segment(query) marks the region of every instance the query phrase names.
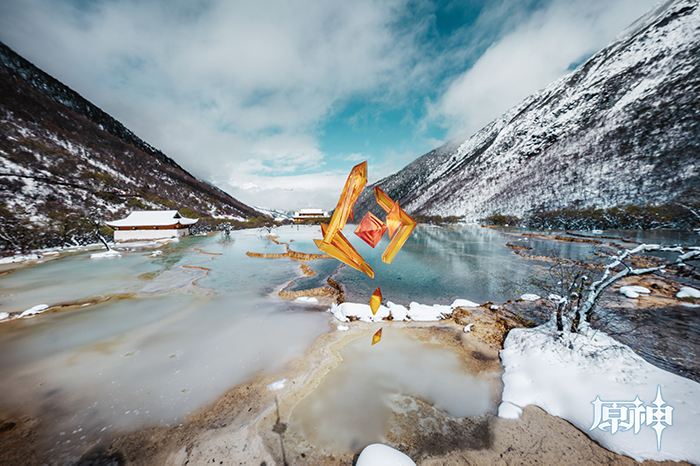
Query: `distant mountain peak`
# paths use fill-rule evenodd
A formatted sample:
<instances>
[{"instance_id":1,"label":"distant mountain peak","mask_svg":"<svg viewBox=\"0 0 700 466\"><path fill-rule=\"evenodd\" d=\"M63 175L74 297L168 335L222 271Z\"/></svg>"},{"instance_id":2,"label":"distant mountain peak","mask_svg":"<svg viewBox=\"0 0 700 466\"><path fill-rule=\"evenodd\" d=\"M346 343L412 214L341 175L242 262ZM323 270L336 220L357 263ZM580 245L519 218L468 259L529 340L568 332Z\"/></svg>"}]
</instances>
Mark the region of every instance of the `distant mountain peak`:
<instances>
[{"instance_id":1,"label":"distant mountain peak","mask_svg":"<svg viewBox=\"0 0 700 466\"><path fill-rule=\"evenodd\" d=\"M627 204L661 203L699 194L700 176L700 12L697 0L673 0L661 4L627 28L607 47L589 59L576 70L530 96L469 138L457 138L419 158L400 171L376 183L393 199L398 199L407 212L420 215L463 216L468 220L476 220L495 212L523 217L537 208L556 209L571 206L609 207ZM357 204L360 210L371 206L370 194L365 192Z\"/></svg>"}]
</instances>

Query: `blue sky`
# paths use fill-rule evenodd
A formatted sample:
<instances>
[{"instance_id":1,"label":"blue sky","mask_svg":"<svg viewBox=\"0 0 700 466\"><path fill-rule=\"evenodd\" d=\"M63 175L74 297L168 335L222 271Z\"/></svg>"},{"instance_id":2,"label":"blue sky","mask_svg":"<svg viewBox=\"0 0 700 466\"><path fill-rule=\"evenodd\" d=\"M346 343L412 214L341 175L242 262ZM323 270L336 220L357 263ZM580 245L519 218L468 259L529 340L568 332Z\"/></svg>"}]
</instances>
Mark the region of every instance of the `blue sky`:
<instances>
[{"instance_id":1,"label":"blue sky","mask_svg":"<svg viewBox=\"0 0 700 466\"><path fill-rule=\"evenodd\" d=\"M460 135L470 135L533 92L556 80L599 50L657 2L649 0L483 0L467 1L355 0L351 2L323 0L269 0L247 1L201 0L0 0L0 39L10 47L105 110L199 178L212 182L247 204L269 208L334 207L351 166L367 159L370 182L395 172L419 156Z\"/></svg>"}]
</instances>

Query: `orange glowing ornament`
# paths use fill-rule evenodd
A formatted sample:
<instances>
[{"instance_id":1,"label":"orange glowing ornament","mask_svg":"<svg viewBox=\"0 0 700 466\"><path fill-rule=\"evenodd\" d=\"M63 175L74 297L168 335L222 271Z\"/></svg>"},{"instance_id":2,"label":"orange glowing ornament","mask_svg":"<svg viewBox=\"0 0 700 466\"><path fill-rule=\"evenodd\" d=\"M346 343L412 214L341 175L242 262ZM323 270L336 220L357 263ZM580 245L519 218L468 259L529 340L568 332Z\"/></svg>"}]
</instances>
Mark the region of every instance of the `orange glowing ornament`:
<instances>
[{"instance_id":1,"label":"orange glowing ornament","mask_svg":"<svg viewBox=\"0 0 700 466\"><path fill-rule=\"evenodd\" d=\"M382 296L381 291L379 287L377 287L377 288L374 292L370 300L369 304L373 315L377 315L376 314L381 304L382 300Z\"/></svg>"},{"instance_id":2,"label":"orange glowing ornament","mask_svg":"<svg viewBox=\"0 0 700 466\"><path fill-rule=\"evenodd\" d=\"M358 270L367 274L370 278L374 278L374 271L366 262L350 243L344 235L340 231L336 231L335 235L330 240L327 244L325 239L329 237L328 233L329 225L321 223L321 227L324 240L313 239L319 249L344 263Z\"/></svg>"},{"instance_id":3,"label":"orange glowing ornament","mask_svg":"<svg viewBox=\"0 0 700 466\"><path fill-rule=\"evenodd\" d=\"M374 278L374 272L341 232L348 219L353 220L352 208L367 182L367 162L365 161L353 167L342 192L339 201L329 224L321 224L323 240L313 240L319 249L346 264L367 274L370 278Z\"/></svg>"},{"instance_id":4,"label":"orange glowing ornament","mask_svg":"<svg viewBox=\"0 0 700 466\"><path fill-rule=\"evenodd\" d=\"M392 240L382 255L383 262L390 264L417 225L417 223L390 198L379 187L375 187L375 197L378 204L387 212L391 214L391 220L387 214L387 223L394 222L397 215L400 222L400 226L396 232Z\"/></svg>"},{"instance_id":5,"label":"orange glowing ornament","mask_svg":"<svg viewBox=\"0 0 700 466\"><path fill-rule=\"evenodd\" d=\"M365 161L353 167L344 187L337 205L327 230L328 234L324 234L323 243L330 244L337 231L342 230L348 219L353 220L353 212L352 208L357 199L367 183L367 162Z\"/></svg>"},{"instance_id":6,"label":"orange glowing ornament","mask_svg":"<svg viewBox=\"0 0 700 466\"><path fill-rule=\"evenodd\" d=\"M386 218L386 222L388 229L389 239L393 238L394 234L399 230L402 224L401 219L400 208L398 202L395 202L392 207L388 212Z\"/></svg>"},{"instance_id":7,"label":"orange glowing ornament","mask_svg":"<svg viewBox=\"0 0 700 466\"><path fill-rule=\"evenodd\" d=\"M371 344L373 345L377 343L381 340L382 334L382 328L381 328L373 335L372 339L372 343Z\"/></svg>"},{"instance_id":8,"label":"orange glowing ornament","mask_svg":"<svg viewBox=\"0 0 700 466\"><path fill-rule=\"evenodd\" d=\"M355 234L362 239L373 248L378 244L385 231L387 230L387 226L378 218L370 212L367 212L365 216L356 229Z\"/></svg>"}]
</instances>

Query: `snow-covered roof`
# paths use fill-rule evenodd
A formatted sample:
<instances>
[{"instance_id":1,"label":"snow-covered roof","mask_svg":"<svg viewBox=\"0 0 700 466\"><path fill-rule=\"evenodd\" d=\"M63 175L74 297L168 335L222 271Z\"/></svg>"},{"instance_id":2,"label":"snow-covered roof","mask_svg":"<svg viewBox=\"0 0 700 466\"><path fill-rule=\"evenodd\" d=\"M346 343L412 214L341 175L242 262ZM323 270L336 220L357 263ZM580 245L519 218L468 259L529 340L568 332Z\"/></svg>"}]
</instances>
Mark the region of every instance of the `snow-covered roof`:
<instances>
[{"instance_id":1,"label":"snow-covered roof","mask_svg":"<svg viewBox=\"0 0 700 466\"><path fill-rule=\"evenodd\" d=\"M130 213L130 215L123 219L110 222L104 222L111 227L127 227L150 226L165 226L174 225L179 222L182 225L190 225L195 223L199 220L182 217L177 210L165 210L163 211L135 211Z\"/></svg>"},{"instance_id":2,"label":"snow-covered roof","mask_svg":"<svg viewBox=\"0 0 700 466\"><path fill-rule=\"evenodd\" d=\"M303 209L299 209L298 213L301 214L315 214L322 215L324 214L324 210L319 208L301 208Z\"/></svg>"}]
</instances>

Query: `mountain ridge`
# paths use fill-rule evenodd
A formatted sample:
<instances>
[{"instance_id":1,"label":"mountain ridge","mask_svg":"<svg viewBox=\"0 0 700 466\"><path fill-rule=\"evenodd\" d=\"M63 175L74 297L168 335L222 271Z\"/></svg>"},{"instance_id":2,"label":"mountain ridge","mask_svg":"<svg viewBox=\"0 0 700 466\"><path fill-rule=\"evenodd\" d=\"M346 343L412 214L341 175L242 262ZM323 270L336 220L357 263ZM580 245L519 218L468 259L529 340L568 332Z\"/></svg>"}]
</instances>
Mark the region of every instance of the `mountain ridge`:
<instances>
[{"instance_id":1,"label":"mountain ridge","mask_svg":"<svg viewBox=\"0 0 700 466\"><path fill-rule=\"evenodd\" d=\"M605 208L629 204L665 203L698 197L700 182L700 109L696 108L700 95L700 12L697 0L671 0L660 5L627 28L609 45L572 72L525 99L469 138L457 138L419 158L400 171L375 183L411 214L425 216L458 216L475 222L494 213L525 217L537 210L598 207ZM373 207L371 188L363 193L357 203L359 211Z\"/></svg>"},{"instance_id":2,"label":"mountain ridge","mask_svg":"<svg viewBox=\"0 0 700 466\"><path fill-rule=\"evenodd\" d=\"M104 221L126 216L131 210L162 209L180 209L185 215L201 217L198 228L205 231L219 221L241 223L266 215L232 197L220 189L197 179L171 159L136 136L117 121L70 89L9 50L4 44L0 45L0 255L43 247L95 241L95 228Z\"/></svg>"}]
</instances>

